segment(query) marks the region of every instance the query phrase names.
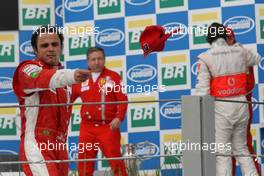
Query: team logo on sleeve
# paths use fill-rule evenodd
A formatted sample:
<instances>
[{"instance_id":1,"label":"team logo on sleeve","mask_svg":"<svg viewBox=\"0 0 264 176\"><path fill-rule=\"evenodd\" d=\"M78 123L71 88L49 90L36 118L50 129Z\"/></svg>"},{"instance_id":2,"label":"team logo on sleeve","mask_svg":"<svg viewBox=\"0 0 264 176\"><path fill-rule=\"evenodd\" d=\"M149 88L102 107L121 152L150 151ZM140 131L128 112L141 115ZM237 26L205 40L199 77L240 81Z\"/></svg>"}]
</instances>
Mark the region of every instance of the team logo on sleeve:
<instances>
[{"instance_id":1,"label":"team logo on sleeve","mask_svg":"<svg viewBox=\"0 0 264 176\"><path fill-rule=\"evenodd\" d=\"M38 77L39 73L41 72L42 68L36 65L32 64L25 66L22 71L26 74L32 78L34 78Z\"/></svg>"}]
</instances>

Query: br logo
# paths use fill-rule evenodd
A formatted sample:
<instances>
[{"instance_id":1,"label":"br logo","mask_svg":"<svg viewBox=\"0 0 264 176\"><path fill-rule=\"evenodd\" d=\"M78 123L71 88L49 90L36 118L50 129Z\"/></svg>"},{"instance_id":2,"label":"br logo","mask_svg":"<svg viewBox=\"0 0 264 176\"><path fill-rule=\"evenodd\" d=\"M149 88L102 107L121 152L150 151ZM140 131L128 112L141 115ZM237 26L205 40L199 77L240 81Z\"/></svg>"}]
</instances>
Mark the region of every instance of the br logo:
<instances>
[{"instance_id":1,"label":"br logo","mask_svg":"<svg viewBox=\"0 0 264 176\"><path fill-rule=\"evenodd\" d=\"M74 110L71 115L71 130L74 131L79 131L80 128L81 118L79 114L79 110Z\"/></svg>"},{"instance_id":2,"label":"br logo","mask_svg":"<svg viewBox=\"0 0 264 176\"><path fill-rule=\"evenodd\" d=\"M50 8L46 7L27 7L29 8L24 8L22 9L23 17L23 25L37 25L50 24L51 20L50 19L51 17L50 12Z\"/></svg>"},{"instance_id":3,"label":"br logo","mask_svg":"<svg viewBox=\"0 0 264 176\"><path fill-rule=\"evenodd\" d=\"M1 45L0 43L0 62L14 62L15 58L15 46L12 44L6 44L2 43Z\"/></svg>"},{"instance_id":4,"label":"br logo","mask_svg":"<svg viewBox=\"0 0 264 176\"><path fill-rule=\"evenodd\" d=\"M183 85L187 83L187 77L186 72L187 70L186 65L167 65L167 66L162 68L162 84L167 86L178 85Z\"/></svg>"},{"instance_id":5,"label":"br logo","mask_svg":"<svg viewBox=\"0 0 264 176\"><path fill-rule=\"evenodd\" d=\"M15 117L11 118L8 118L2 117L0 119L0 134L3 135L16 135L16 121Z\"/></svg>"},{"instance_id":6,"label":"br logo","mask_svg":"<svg viewBox=\"0 0 264 176\"><path fill-rule=\"evenodd\" d=\"M132 122L132 127L142 127L151 126L155 126L155 117L156 111L155 107L151 106L147 106L141 107L142 106L137 106L133 108L132 107L130 114L131 112Z\"/></svg>"},{"instance_id":7,"label":"br logo","mask_svg":"<svg viewBox=\"0 0 264 176\"><path fill-rule=\"evenodd\" d=\"M77 36L69 38L70 50L69 52L71 57L73 55L78 55L85 54L88 47L89 48L91 45L91 38L92 37L88 36L83 37L85 36L79 37L80 36Z\"/></svg>"},{"instance_id":8,"label":"br logo","mask_svg":"<svg viewBox=\"0 0 264 176\"><path fill-rule=\"evenodd\" d=\"M98 14L100 15L112 13L117 13L121 11L121 1L119 0L98 0Z\"/></svg>"}]
</instances>

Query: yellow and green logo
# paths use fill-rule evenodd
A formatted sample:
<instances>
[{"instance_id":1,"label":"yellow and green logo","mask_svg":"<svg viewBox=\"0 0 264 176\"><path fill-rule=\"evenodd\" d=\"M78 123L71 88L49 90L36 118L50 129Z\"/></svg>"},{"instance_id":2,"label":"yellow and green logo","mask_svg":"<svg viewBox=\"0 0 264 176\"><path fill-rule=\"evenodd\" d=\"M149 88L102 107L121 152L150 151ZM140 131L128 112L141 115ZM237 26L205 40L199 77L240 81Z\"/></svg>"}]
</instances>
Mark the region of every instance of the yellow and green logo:
<instances>
[{"instance_id":1,"label":"yellow and green logo","mask_svg":"<svg viewBox=\"0 0 264 176\"><path fill-rule=\"evenodd\" d=\"M0 136L10 136L17 135L16 121L17 119L16 112L16 108L3 108L5 109L0 109Z\"/></svg>"},{"instance_id":2,"label":"yellow and green logo","mask_svg":"<svg viewBox=\"0 0 264 176\"><path fill-rule=\"evenodd\" d=\"M18 40L17 37L18 37L17 34L13 33L7 33L4 32L0 33L0 65L3 66L9 66L17 64L18 58L18 47L16 47L17 45Z\"/></svg>"},{"instance_id":3,"label":"yellow and green logo","mask_svg":"<svg viewBox=\"0 0 264 176\"><path fill-rule=\"evenodd\" d=\"M53 21L55 21L51 19L54 18L51 14L51 8L53 4L52 3L50 0L22 0L21 6L22 18L22 26L34 26L39 25L52 24Z\"/></svg>"},{"instance_id":4,"label":"yellow and green logo","mask_svg":"<svg viewBox=\"0 0 264 176\"><path fill-rule=\"evenodd\" d=\"M187 53L177 53L173 52L175 53L166 54L166 53L161 56L159 60L160 64L159 69L161 74L159 74L160 79L159 80L161 81L160 84L166 86L167 89L181 89L188 88L190 81L189 66L188 57Z\"/></svg>"},{"instance_id":5,"label":"yellow and green logo","mask_svg":"<svg viewBox=\"0 0 264 176\"><path fill-rule=\"evenodd\" d=\"M97 3L97 8L98 6L97 12L98 10L98 15L102 15L106 14L117 13L121 12L121 0L98 0Z\"/></svg>"}]
</instances>

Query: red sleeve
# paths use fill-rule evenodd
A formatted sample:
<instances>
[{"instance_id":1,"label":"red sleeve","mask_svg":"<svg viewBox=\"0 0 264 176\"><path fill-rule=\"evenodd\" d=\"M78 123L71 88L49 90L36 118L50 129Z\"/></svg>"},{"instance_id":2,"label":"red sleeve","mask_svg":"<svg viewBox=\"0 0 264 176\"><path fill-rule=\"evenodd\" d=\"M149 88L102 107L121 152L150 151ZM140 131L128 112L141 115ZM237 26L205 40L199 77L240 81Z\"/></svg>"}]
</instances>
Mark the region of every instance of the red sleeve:
<instances>
[{"instance_id":1,"label":"red sleeve","mask_svg":"<svg viewBox=\"0 0 264 176\"><path fill-rule=\"evenodd\" d=\"M44 69L38 65L33 63L26 63L20 65L15 72L14 78L13 81L13 86L16 93L18 95L22 96L43 89L47 89L49 88L49 84L51 77L55 74L56 70L48 69ZM25 90L29 90L26 93Z\"/></svg>"},{"instance_id":2,"label":"red sleeve","mask_svg":"<svg viewBox=\"0 0 264 176\"><path fill-rule=\"evenodd\" d=\"M120 76L118 74L115 78L115 84L120 86L121 87L120 91L116 92L115 91L115 96L118 102L119 101L128 101L127 95L122 91L122 84L123 84ZM117 104L117 113L116 117L119 118L120 121L123 121L125 117L128 105L127 103L123 103L121 104Z\"/></svg>"},{"instance_id":3,"label":"red sleeve","mask_svg":"<svg viewBox=\"0 0 264 176\"><path fill-rule=\"evenodd\" d=\"M72 87L71 102L73 102L80 96L81 84L80 83L78 84L73 84Z\"/></svg>"}]
</instances>

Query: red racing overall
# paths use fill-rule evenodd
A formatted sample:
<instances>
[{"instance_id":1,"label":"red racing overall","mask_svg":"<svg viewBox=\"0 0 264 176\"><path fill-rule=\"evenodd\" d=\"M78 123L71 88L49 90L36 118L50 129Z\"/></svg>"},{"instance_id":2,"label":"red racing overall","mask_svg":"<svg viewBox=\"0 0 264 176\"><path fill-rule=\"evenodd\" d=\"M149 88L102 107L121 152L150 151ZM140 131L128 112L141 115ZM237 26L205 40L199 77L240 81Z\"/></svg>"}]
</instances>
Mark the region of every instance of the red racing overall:
<instances>
[{"instance_id":1,"label":"red racing overall","mask_svg":"<svg viewBox=\"0 0 264 176\"><path fill-rule=\"evenodd\" d=\"M106 158L113 157L122 157L120 150L121 148L120 143L121 135L119 129L113 130L110 128L109 124L114 118L118 118L121 121L123 121L126 113L127 108L127 104L109 104L103 105L82 105L81 110L81 116L82 120L80 126L80 132L79 143L88 144L93 146L97 143ZM77 84L73 86L72 97L73 101L79 96L83 102L98 102L121 101L127 101L127 97L121 90L121 85L122 85L120 77L117 73L106 68L104 68L100 75L94 83L92 78L81 84ZM78 167L79 172L80 176L92 176L94 171L95 162L79 162ZM123 176L127 175L124 163L122 160L110 160L109 163L112 169L116 176L122 175ZM98 152L98 148L94 147L78 153L78 159L96 158Z\"/></svg>"},{"instance_id":2,"label":"red racing overall","mask_svg":"<svg viewBox=\"0 0 264 176\"><path fill-rule=\"evenodd\" d=\"M67 160L68 158L67 148L65 147L68 130L68 126L70 114L70 110L65 106L56 106L52 107L34 107L20 108L21 112L21 120L22 124L20 150L20 161L33 161L35 162L45 160ZM31 105L61 103L65 103L70 100L69 92L66 86L75 83L74 76L74 72L71 70L57 70L52 67L45 64L38 60L26 61L21 63L16 70L13 79L13 87L14 91L17 96L20 105ZM24 173L28 176L68 176L68 163L46 163L44 164L23 164L22 166Z\"/></svg>"}]
</instances>

